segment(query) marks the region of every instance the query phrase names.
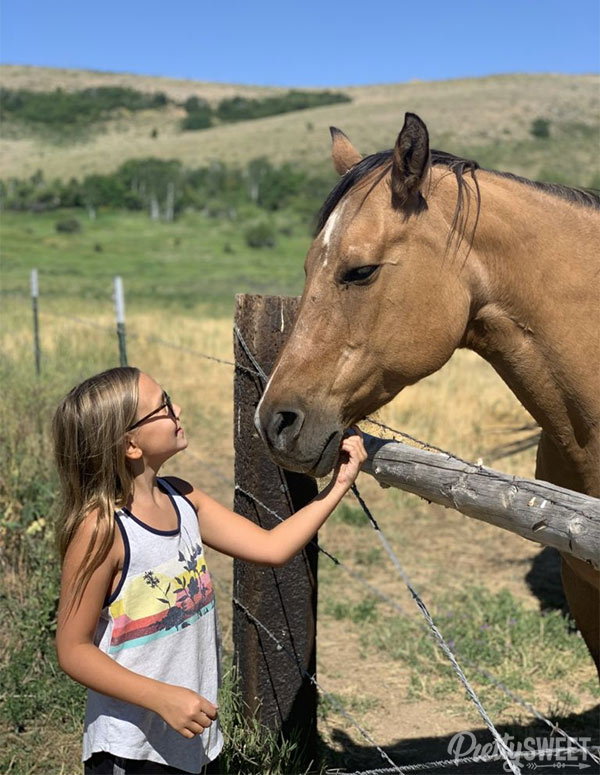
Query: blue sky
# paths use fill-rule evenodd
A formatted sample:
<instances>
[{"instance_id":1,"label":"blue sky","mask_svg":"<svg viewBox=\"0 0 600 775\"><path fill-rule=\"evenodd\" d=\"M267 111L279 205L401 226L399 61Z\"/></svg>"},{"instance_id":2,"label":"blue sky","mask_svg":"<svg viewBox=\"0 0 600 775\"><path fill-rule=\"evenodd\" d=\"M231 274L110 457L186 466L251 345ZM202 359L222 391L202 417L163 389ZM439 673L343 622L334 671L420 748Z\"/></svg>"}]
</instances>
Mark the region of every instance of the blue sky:
<instances>
[{"instance_id":1,"label":"blue sky","mask_svg":"<svg viewBox=\"0 0 600 775\"><path fill-rule=\"evenodd\" d=\"M0 0L0 62L12 64L27 64L161 75L212 81L292 86L331 86L439 79L513 72L548 72L575 73L598 72L600 57L600 0L437 0L338 2L306 0L299 2L256 0L220 2L181 0L130 0L91 2L84 0Z\"/></svg>"}]
</instances>

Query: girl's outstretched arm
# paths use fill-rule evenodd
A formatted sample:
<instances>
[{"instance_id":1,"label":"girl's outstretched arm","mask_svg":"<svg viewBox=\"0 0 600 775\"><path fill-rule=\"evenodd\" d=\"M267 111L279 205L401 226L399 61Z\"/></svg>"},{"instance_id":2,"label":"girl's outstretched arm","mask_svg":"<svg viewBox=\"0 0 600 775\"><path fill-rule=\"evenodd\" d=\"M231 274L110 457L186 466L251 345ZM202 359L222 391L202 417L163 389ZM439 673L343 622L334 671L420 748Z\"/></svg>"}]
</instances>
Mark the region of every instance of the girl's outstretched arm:
<instances>
[{"instance_id":1,"label":"girl's outstretched arm","mask_svg":"<svg viewBox=\"0 0 600 775\"><path fill-rule=\"evenodd\" d=\"M122 564L124 550L119 530L115 530L115 541L107 557L92 575L80 598L74 599L74 580L87 555L89 542L95 527L96 515L92 513L84 520L67 549L63 565L56 642L59 665L70 677L89 688L114 698L138 705L158 713L168 724L185 737L190 738L210 725L217 714L217 708L205 698L189 689L170 685L138 674L118 664L94 644L93 640L98 619L115 573Z\"/></svg>"},{"instance_id":2,"label":"girl's outstretched arm","mask_svg":"<svg viewBox=\"0 0 600 775\"><path fill-rule=\"evenodd\" d=\"M355 435L344 437L340 451L340 457L331 481L310 503L270 530L265 529L226 508L199 490L193 489L188 496L197 509L202 539L208 545L235 558L273 566L283 565L309 542L338 504L355 480L361 465L367 457L360 432ZM176 487L186 483L174 481Z\"/></svg>"}]
</instances>

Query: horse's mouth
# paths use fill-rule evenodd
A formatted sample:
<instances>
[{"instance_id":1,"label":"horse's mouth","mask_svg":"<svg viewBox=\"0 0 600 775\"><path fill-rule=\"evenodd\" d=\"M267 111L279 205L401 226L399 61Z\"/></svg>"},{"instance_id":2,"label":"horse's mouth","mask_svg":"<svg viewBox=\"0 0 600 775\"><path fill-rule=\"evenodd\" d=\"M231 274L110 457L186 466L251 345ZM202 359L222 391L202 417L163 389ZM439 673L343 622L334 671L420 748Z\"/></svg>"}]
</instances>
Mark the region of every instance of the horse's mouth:
<instances>
[{"instance_id":1,"label":"horse's mouth","mask_svg":"<svg viewBox=\"0 0 600 775\"><path fill-rule=\"evenodd\" d=\"M340 431L334 431L327 439L317 460L313 467L307 472L316 478L321 478L330 472L333 468L337 459L337 452L339 452L340 439L342 435Z\"/></svg>"},{"instance_id":2,"label":"horse's mouth","mask_svg":"<svg viewBox=\"0 0 600 775\"><path fill-rule=\"evenodd\" d=\"M295 456L291 453L281 453L269 447L270 454L277 465L286 470L293 471L317 478L321 478L327 475L333 468L336 462L342 434L341 430L335 430L327 437L317 457L313 455L309 457L306 452L302 455Z\"/></svg>"}]
</instances>

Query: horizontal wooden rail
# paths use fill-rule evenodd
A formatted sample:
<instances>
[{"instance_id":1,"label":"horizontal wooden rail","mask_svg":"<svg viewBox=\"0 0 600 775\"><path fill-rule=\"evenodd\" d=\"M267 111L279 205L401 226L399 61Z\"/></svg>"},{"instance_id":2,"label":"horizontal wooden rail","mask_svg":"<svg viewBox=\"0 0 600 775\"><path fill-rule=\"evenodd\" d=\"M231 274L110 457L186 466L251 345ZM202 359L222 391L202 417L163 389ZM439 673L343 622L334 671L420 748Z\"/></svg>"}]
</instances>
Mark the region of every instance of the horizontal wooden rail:
<instances>
[{"instance_id":1,"label":"horizontal wooden rail","mask_svg":"<svg viewBox=\"0 0 600 775\"><path fill-rule=\"evenodd\" d=\"M392 486L418 495L429 501L455 509L463 514L489 523L518 534L525 538L571 554L600 569L600 499L592 497L541 481L516 477L483 466L466 463L447 455L430 452L401 443L382 439L364 434L368 458L362 468L383 485Z\"/></svg>"}]
</instances>

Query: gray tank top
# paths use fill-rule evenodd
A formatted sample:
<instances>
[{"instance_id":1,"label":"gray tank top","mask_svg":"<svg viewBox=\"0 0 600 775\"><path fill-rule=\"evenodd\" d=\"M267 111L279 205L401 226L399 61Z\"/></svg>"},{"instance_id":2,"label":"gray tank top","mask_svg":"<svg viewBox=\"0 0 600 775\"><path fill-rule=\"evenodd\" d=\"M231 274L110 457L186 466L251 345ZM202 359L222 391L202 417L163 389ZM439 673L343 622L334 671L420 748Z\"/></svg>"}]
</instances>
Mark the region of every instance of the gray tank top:
<instances>
[{"instance_id":1,"label":"gray tank top","mask_svg":"<svg viewBox=\"0 0 600 775\"><path fill-rule=\"evenodd\" d=\"M115 516L125 547L124 565L119 585L105 602L96 630L94 642L103 652L128 669L163 682L191 689L216 704L220 677L220 641L213 586L206 565L196 513L191 503L164 480L158 479L158 484L169 496L178 518L178 529L170 531L160 531L145 524L142 519L123 508ZM188 740L167 725L159 715L140 707L88 690L83 743L83 761L99 750L124 758L153 761L193 773L199 773L204 765L218 756L223 744L223 737L217 720L200 735Z\"/></svg>"}]
</instances>

